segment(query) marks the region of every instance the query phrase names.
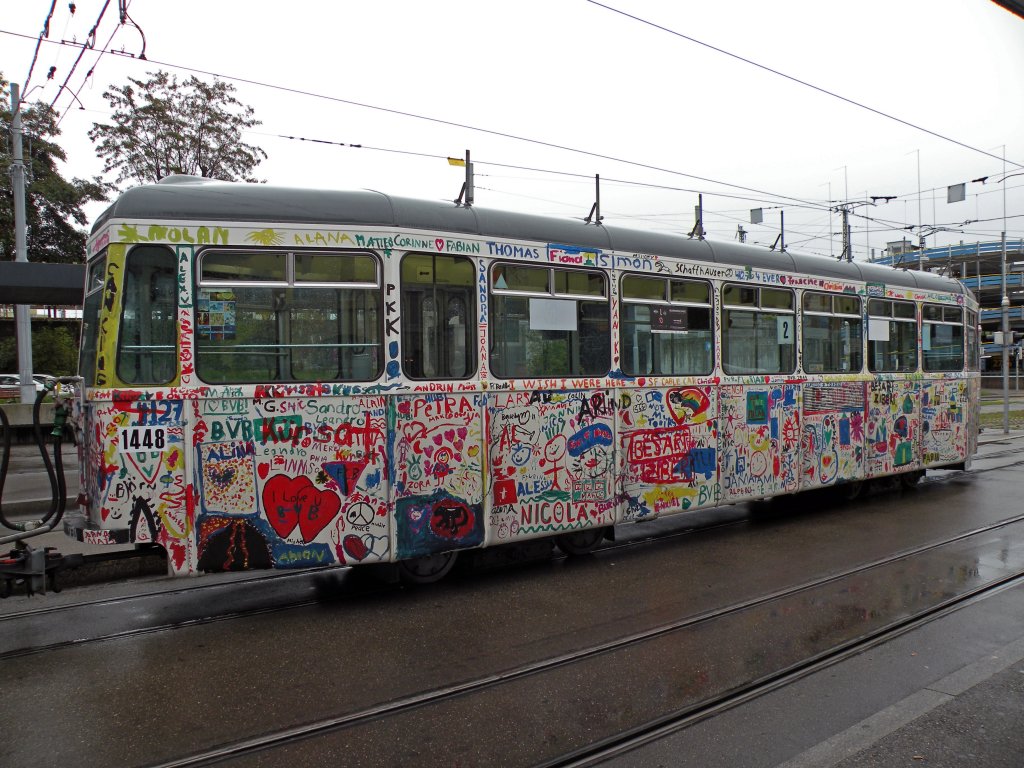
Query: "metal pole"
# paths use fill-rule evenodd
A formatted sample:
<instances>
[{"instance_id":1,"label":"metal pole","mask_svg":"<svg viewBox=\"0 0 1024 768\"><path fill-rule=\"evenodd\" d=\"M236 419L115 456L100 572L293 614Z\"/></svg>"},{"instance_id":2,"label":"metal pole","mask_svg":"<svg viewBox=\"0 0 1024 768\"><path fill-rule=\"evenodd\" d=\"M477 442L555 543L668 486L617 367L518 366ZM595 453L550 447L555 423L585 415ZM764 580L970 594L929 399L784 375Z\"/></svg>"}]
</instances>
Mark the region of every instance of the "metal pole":
<instances>
[{"instance_id":1,"label":"metal pole","mask_svg":"<svg viewBox=\"0 0 1024 768\"><path fill-rule=\"evenodd\" d=\"M1004 434L1009 434L1009 358L1008 354L1009 348L1009 322L1008 313L1010 304L1007 293L1006 256L1006 234L1003 230L1001 237L1001 261L1002 267L1001 271L1002 287L1001 312L1002 318L1002 373L1003 395L1003 428Z\"/></svg>"},{"instance_id":2,"label":"metal pole","mask_svg":"<svg viewBox=\"0 0 1024 768\"><path fill-rule=\"evenodd\" d=\"M828 182L829 200L828 199L830 218L829 224L830 236L830 256L834 257L834 244L833 219L832 215L834 211L831 198L832 193L831 190L831 181Z\"/></svg>"},{"instance_id":3,"label":"metal pole","mask_svg":"<svg viewBox=\"0 0 1024 768\"><path fill-rule=\"evenodd\" d=\"M11 170L14 204L15 262L28 262L26 236L27 224L25 204L25 172L23 158L19 84L10 83L12 118L11 125L12 147L12 157ZM22 403L32 403L35 399L35 387L32 377L32 360L30 307L25 304L16 304L15 309L19 375L21 387L20 398Z\"/></svg>"},{"instance_id":4,"label":"metal pole","mask_svg":"<svg viewBox=\"0 0 1024 768\"><path fill-rule=\"evenodd\" d=\"M982 288L982 283L980 263L980 241L976 243L976 270L978 282L976 297L980 303L980 296Z\"/></svg>"},{"instance_id":5,"label":"metal pole","mask_svg":"<svg viewBox=\"0 0 1024 768\"><path fill-rule=\"evenodd\" d=\"M873 261L871 256L870 239L870 222L871 218L869 214L865 216L866 234L865 251L868 256L869 261ZM865 198L870 200L867 189L865 192Z\"/></svg>"},{"instance_id":6,"label":"metal pole","mask_svg":"<svg viewBox=\"0 0 1024 768\"><path fill-rule=\"evenodd\" d=\"M921 189L920 166L920 151L918 148L917 153L918 201L919 242L919 271L923 271L923 253L925 246L925 238L923 234L923 225L921 209Z\"/></svg>"}]
</instances>

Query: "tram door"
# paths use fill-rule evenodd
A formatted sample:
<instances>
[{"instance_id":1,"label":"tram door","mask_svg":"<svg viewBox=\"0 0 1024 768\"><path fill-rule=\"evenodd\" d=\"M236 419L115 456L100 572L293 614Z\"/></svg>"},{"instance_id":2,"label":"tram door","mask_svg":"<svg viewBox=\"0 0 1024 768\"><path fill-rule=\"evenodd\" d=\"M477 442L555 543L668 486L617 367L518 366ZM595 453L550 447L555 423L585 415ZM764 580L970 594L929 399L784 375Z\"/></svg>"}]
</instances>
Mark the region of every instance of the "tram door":
<instances>
[{"instance_id":1,"label":"tram door","mask_svg":"<svg viewBox=\"0 0 1024 768\"><path fill-rule=\"evenodd\" d=\"M457 384L476 375L476 326L470 322L475 312L476 271L474 263L466 257L411 253L401 261L401 316L400 335L402 374L418 386L419 393L395 396L388 437L395 475L393 494L395 516L394 549L400 559L482 545L484 536L483 487L483 415L484 399L481 394L459 391Z\"/></svg>"}]
</instances>

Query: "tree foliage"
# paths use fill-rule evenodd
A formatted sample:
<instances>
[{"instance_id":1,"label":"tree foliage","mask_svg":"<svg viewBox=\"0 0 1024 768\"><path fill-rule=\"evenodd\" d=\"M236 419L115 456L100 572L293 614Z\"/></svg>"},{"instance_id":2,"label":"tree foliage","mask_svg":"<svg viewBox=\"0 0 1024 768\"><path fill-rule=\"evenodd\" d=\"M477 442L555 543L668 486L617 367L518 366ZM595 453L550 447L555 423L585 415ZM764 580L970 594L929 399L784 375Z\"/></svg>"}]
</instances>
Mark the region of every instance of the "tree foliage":
<instances>
[{"instance_id":1,"label":"tree foliage","mask_svg":"<svg viewBox=\"0 0 1024 768\"><path fill-rule=\"evenodd\" d=\"M78 361L78 333L67 323L52 323L33 321L31 339L33 364L37 371L56 376L74 375L77 371ZM15 334L11 333L0 340L0 371L16 373L18 369L17 342Z\"/></svg>"},{"instance_id":2,"label":"tree foliage","mask_svg":"<svg viewBox=\"0 0 1024 768\"><path fill-rule=\"evenodd\" d=\"M235 87L216 79L211 85L193 76L181 83L170 73L159 71L144 81L130 78L128 85L110 88L104 94L114 111L111 125L94 124L88 136L97 146L97 154L105 160L104 172L118 171L117 181L155 182L171 174L179 173L232 181L236 180L255 181L250 172L268 155L261 149L241 142L241 131L260 125L261 121L253 119L254 110L238 101L233 95Z\"/></svg>"},{"instance_id":3,"label":"tree foliage","mask_svg":"<svg viewBox=\"0 0 1024 768\"><path fill-rule=\"evenodd\" d=\"M61 134L56 124L58 115L42 101L31 105L22 105L23 158L26 166L26 207L28 259L34 262L63 263L82 263L85 259L86 232L76 227L87 224L82 206L88 202L105 200L111 187L97 177L92 180L74 179L68 182L57 169L57 162L66 160L65 151L52 140ZM12 116L9 100L9 84L0 74L0 148L0 259L15 260L14 210L11 171L12 145L10 134Z\"/></svg>"}]
</instances>

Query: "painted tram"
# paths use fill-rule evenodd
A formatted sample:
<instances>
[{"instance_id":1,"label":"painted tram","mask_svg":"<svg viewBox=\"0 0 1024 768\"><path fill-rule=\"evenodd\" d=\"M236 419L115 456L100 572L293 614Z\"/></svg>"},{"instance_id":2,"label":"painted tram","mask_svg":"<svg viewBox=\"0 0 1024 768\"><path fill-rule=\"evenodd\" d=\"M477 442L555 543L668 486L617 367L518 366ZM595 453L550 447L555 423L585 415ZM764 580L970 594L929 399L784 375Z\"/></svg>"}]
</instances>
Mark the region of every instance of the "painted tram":
<instances>
[{"instance_id":1,"label":"painted tram","mask_svg":"<svg viewBox=\"0 0 1024 768\"><path fill-rule=\"evenodd\" d=\"M68 535L95 543L153 543L164 547L173 574L252 568L393 563L412 581L432 581L447 573L460 550L552 536L567 553L586 553L618 526L697 509L836 485L852 494L868 479L896 475L911 485L929 468L965 467L976 450L979 385L978 306L962 283L936 275L594 224L358 192L311 191L175 177L125 192L98 220L90 234L80 371L84 381L76 425L81 431L82 505L64 523Z\"/></svg>"}]
</instances>

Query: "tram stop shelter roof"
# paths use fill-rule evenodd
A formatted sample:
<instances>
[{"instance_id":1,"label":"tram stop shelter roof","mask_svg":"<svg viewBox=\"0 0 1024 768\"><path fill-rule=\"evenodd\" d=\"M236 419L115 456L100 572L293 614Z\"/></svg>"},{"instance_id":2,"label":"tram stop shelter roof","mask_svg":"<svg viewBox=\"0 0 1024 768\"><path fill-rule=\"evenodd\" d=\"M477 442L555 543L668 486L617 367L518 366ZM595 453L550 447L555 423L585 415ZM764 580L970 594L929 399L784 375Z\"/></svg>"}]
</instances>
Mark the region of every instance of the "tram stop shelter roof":
<instances>
[{"instance_id":1,"label":"tram stop shelter roof","mask_svg":"<svg viewBox=\"0 0 1024 768\"><path fill-rule=\"evenodd\" d=\"M53 306L81 306L83 302L85 266L81 264L64 264L0 261L0 304L48 305Z\"/></svg>"}]
</instances>

